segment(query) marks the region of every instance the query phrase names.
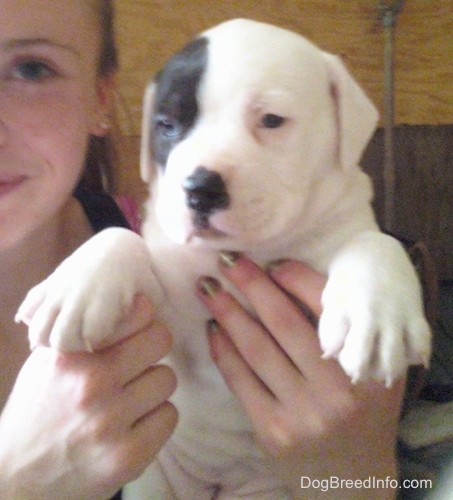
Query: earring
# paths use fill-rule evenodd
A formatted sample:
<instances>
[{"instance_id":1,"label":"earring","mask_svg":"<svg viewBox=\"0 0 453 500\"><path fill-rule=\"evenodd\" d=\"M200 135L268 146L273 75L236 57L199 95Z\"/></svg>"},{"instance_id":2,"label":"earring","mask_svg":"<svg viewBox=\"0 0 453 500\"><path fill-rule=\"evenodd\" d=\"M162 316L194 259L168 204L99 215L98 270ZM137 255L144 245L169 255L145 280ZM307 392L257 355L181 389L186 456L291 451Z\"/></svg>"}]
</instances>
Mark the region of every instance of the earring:
<instances>
[{"instance_id":1,"label":"earring","mask_svg":"<svg viewBox=\"0 0 453 500\"><path fill-rule=\"evenodd\" d=\"M107 131L109 130L111 126L110 120L110 116L111 115L105 114L99 123L99 126L102 130Z\"/></svg>"}]
</instances>

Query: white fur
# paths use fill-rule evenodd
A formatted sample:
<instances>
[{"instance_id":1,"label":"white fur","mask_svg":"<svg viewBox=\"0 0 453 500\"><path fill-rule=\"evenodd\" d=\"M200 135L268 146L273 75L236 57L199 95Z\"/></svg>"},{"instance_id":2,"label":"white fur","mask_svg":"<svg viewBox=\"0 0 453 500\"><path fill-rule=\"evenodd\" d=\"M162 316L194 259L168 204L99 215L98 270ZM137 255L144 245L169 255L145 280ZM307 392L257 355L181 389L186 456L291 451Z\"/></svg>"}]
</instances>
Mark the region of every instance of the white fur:
<instances>
[{"instance_id":1,"label":"white fur","mask_svg":"<svg viewBox=\"0 0 453 500\"><path fill-rule=\"evenodd\" d=\"M210 57L207 75L200 90L201 114L193 131L171 151L164 174L159 173L152 183L143 234L151 256L150 260L142 240L121 229L109 229L94 237L64 263L26 299L17 317L30 324L31 344L48 340L57 348L75 350L99 344L136 292L150 293L175 336L175 347L168 361L178 373L179 385L174 398L182 416L175 434L162 455L160 465L166 472L161 476L157 462L142 479L125 489L130 498L164 498L175 495L185 498L209 498L213 491L197 490L196 479L220 484L234 496L236 485L249 477L273 477L255 442L249 424L210 359L205 336L206 312L194 295L194 282L200 275L210 275L222 279L217 270L217 250L222 249L243 251L261 265L278 258L297 258L330 276L322 297L323 309L318 333L325 355L336 356L352 380L378 378L389 384L412 363L427 364L430 354L430 331L423 314L420 289L414 270L399 242L379 232L370 207L372 192L369 180L356 165L377 122L376 110L336 56L324 53L299 35L262 24L237 19L208 31ZM221 173L232 201L229 207L210 216L210 230L202 234L192 225L181 182L200 165ZM149 154L149 118L153 96L152 84L145 96L141 175L149 181L156 176ZM193 496L182 478L182 492L158 493L159 484L165 490L174 463L191 472ZM265 112L288 118L282 128L264 129L259 122ZM270 488L269 498L283 498L284 492Z\"/></svg>"}]
</instances>

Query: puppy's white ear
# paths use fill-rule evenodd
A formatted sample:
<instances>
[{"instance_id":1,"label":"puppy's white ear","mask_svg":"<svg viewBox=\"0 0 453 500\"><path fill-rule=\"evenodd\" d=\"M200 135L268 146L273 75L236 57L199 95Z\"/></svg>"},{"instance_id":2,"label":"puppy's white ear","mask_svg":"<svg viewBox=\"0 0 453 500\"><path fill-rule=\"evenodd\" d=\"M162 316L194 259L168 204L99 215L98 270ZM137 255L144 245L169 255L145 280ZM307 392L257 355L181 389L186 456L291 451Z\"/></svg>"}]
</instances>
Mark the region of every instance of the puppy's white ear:
<instances>
[{"instance_id":1,"label":"puppy's white ear","mask_svg":"<svg viewBox=\"0 0 453 500\"><path fill-rule=\"evenodd\" d=\"M347 168L357 164L376 127L378 120L378 111L359 85L348 71L339 57L328 53L324 53L327 60L329 76L331 82L333 98L337 107L338 140L339 158L340 163L343 167Z\"/></svg>"},{"instance_id":2,"label":"puppy's white ear","mask_svg":"<svg viewBox=\"0 0 453 500\"><path fill-rule=\"evenodd\" d=\"M143 105L142 125L141 134L140 163L140 171L142 180L146 183L150 183L153 177L154 168L153 165L153 160L151 156L151 136L152 128L151 119L153 110L153 106L155 89L155 82L150 82L145 91Z\"/></svg>"}]
</instances>

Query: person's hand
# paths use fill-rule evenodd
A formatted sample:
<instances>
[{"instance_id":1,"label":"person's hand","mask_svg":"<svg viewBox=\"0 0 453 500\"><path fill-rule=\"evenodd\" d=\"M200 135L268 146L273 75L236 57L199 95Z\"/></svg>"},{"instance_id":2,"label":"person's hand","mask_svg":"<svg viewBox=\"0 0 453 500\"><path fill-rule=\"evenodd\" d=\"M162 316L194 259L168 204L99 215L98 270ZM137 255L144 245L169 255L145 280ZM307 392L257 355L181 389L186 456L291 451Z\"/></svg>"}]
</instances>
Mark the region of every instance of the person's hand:
<instances>
[{"instance_id":1,"label":"person's hand","mask_svg":"<svg viewBox=\"0 0 453 500\"><path fill-rule=\"evenodd\" d=\"M137 297L129 316L117 327L130 335L122 342L98 352L64 355L45 347L36 347L23 366L0 419L0 497L4 499L41 498L45 499L108 498L125 483L136 478L149 463L173 431L177 420L177 413L173 405L167 401L176 387L176 379L169 367L155 364L170 350L171 336L165 327L153 321L153 309L145 297Z\"/></svg>"},{"instance_id":2,"label":"person's hand","mask_svg":"<svg viewBox=\"0 0 453 500\"><path fill-rule=\"evenodd\" d=\"M391 390L376 382L352 384L336 361L323 359L315 327L302 312L298 304L302 303L310 309L315 321L321 313L320 298L326 279L303 264L293 261L287 261L271 268L268 275L246 257L233 255L224 260L229 264L221 266L223 273L251 303L256 313L257 319L247 313L232 296L210 280L201 278L198 284L199 296L217 321L209 323L211 353L227 384L240 401L254 428L257 438L269 455L275 459L276 466L296 496L329 498L316 482L318 489L301 489L301 477L306 478L304 485L314 480L328 480L333 477L345 480L364 480L370 477L383 480L396 477L395 454L396 430L404 381L399 381ZM344 487L329 491L336 498L364 498L364 490ZM368 498L394 498L394 490L382 488L365 491Z\"/></svg>"}]
</instances>

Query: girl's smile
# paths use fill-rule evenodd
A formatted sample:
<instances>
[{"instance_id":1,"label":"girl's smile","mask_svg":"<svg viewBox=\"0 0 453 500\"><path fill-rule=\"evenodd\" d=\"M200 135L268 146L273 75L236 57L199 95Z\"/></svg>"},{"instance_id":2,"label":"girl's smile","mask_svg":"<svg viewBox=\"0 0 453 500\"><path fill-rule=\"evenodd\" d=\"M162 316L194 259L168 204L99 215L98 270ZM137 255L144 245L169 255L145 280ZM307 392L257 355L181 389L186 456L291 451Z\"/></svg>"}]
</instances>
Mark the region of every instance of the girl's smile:
<instances>
[{"instance_id":1,"label":"girl's smile","mask_svg":"<svg viewBox=\"0 0 453 500\"><path fill-rule=\"evenodd\" d=\"M13 246L20 243L26 235L38 230L57 216L71 194L85 165L85 156L90 135L104 135L98 124L105 111L105 80L98 74L98 59L100 40L95 18L88 2L34 0L16 3L1 2L2 29L0 35L0 248L13 250Z\"/></svg>"},{"instance_id":2,"label":"girl's smile","mask_svg":"<svg viewBox=\"0 0 453 500\"><path fill-rule=\"evenodd\" d=\"M18 175L19 176L12 177L8 179L1 179L0 177L0 197L2 197L10 193L20 186L21 186L24 181L25 181L27 177L26 176Z\"/></svg>"}]
</instances>

